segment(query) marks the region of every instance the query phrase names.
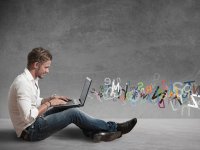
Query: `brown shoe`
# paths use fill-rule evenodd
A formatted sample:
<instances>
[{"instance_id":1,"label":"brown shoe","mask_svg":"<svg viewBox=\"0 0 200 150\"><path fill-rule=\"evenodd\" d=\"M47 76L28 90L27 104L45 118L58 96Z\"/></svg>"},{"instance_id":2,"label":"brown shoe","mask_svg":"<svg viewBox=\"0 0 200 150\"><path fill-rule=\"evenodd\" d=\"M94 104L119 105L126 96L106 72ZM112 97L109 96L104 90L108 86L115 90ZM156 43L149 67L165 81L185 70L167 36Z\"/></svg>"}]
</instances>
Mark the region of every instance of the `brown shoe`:
<instances>
[{"instance_id":1,"label":"brown shoe","mask_svg":"<svg viewBox=\"0 0 200 150\"><path fill-rule=\"evenodd\" d=\"M121 137L122 135L123 134L119 131L115 131L117 132L100 132L93 135L93 141L96 142L105 141L105 142L114 140Z\"/></svg>"},{"instance_id":2,"label":"brown shoe","mask_svg":"<svg viewBox=\"0 0 200 150\"><path fill-rule=\"evenodd\" d=\"M129 132L133 129L137 122L137 119L135 118L132 119L123 123L117 123L117 131L121 131L123 135L124 134L125 134Z\"/></svg>"}]
</instances>

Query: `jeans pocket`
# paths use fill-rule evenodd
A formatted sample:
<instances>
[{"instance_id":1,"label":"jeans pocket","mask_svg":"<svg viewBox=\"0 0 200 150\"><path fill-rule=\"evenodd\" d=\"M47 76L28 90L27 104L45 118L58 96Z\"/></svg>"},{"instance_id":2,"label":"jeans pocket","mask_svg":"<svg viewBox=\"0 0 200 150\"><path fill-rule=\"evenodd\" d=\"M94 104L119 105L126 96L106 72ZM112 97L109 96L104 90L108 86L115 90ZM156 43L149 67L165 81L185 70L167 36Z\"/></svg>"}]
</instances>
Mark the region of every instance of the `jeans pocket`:
<instances>
[{"instance_id":1,"label":"jeans pocket","mask_svg":"<svg viewBox=\"0 0 200 150\"><path fill-rule=\"evenodd\" d=\"M49 136L48 131L48 124L46 120L42 117L38 117L35 122L34 124L34 128L30 128L30 139L31 141L35 141L42 140L48 137Z\"/></svg>"}]
</instances>

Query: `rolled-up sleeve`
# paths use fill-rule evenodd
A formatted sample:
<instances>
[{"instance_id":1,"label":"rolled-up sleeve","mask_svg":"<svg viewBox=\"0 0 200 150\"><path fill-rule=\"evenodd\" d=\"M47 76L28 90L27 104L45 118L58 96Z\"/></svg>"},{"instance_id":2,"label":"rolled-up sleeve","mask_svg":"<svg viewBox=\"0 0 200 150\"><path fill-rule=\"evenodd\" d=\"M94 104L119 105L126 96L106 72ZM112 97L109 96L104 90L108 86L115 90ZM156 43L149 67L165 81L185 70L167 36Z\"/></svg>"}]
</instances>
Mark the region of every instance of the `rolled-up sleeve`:
<instances>
[{"instance_id":1,"label":"rolled-up sleeve","mask_svg":"<svg viewBox=\"0 0 200 150\"><path fill-rule=\"evenodd\" d=\"M38 117L38 113L39 113L37 108L36 105L34 98L34 94L30 85L23 82L20 82L17 86L16 90L17 94L17 102L20 114L20 115L24 121L25 123L29 123L36 119L37 115Z\"/></svg>"},{"instance_id":2,"label":"rolled-up sleeve","mask_svg":"<svg viewBox=\"0 0 200 150\"><path fill-rule=\"evenodd\" d=\"M39 107L42 103L43 98L39 97L37 101L37 107Z\"/></svg>"}]
</instances>

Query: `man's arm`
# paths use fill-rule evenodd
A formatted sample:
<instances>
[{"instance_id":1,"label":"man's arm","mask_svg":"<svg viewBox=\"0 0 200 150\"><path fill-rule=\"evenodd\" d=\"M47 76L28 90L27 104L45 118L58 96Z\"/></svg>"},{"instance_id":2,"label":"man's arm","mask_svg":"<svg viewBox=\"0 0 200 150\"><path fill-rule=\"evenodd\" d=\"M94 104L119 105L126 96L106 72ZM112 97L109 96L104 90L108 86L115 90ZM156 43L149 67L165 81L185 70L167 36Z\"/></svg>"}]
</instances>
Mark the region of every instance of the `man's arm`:
<instances>
[{"instance_id":1,"label":"man's arm","mask_svg":"<svg viewBox=\"0 0 200 150\"><path fill-rule=\"evenodd\" d=\"M38 116L40 116L47 111L49 107L56 106L57 105L66 104L67 102L68 101L60 98L61 97L57 98L56 97L50 100L48 99L45 100L47 101L43 102L42 103L38 108Z\"/></svg>"},{"instance_id":2,"label":"man's arm","mask_svg":"<svg viewBox=\"0 0 200 150\"><path fill-rule=\"evenodd\" d=\"M40 116L47 111L50 106L51 108L51 103L48 101L44 102L38 107L38 116Z\"/></svg>"},{"instance_id":3,"label":"man's arm","mask_svg":"<svg viewBox=\"0 0 200 150\"><path fill-rule=\"evenodd\" d=\"M66 101L68 100L68 97L64 96L56 96L55 94L52 96L47 98L43 98L41 102L41 104L43 104L50 101L54 99L54 98L59 99Z\"/></svg>"}]
</instances>

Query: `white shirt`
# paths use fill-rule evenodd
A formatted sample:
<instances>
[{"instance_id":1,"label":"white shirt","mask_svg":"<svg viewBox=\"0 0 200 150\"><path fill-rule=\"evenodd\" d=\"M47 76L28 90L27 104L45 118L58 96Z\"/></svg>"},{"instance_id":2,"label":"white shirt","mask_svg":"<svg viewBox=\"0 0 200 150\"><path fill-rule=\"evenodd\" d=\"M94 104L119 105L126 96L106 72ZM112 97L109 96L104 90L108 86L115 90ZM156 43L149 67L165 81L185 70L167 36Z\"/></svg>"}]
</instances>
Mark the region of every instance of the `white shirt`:
<instances>
[{"instance_id":1,"label":"white shirt","mask_svg":"<svg viewBox=\"0 0 200 150\"><path fill-rule=\"evenodd\" d=\"M38 115L38 108L41 104L42 98L40 98L40 90L38 84L38 78L36 79L35 80L27 68L25 68L24 72L20 75L16 77L11 86L9 92L8 96L9 102L8 101L9 112L11 120L16 132L16 133L19 138L21 134L24 129L29 126L34 122Z\"/></svg>"}]
</instances>

